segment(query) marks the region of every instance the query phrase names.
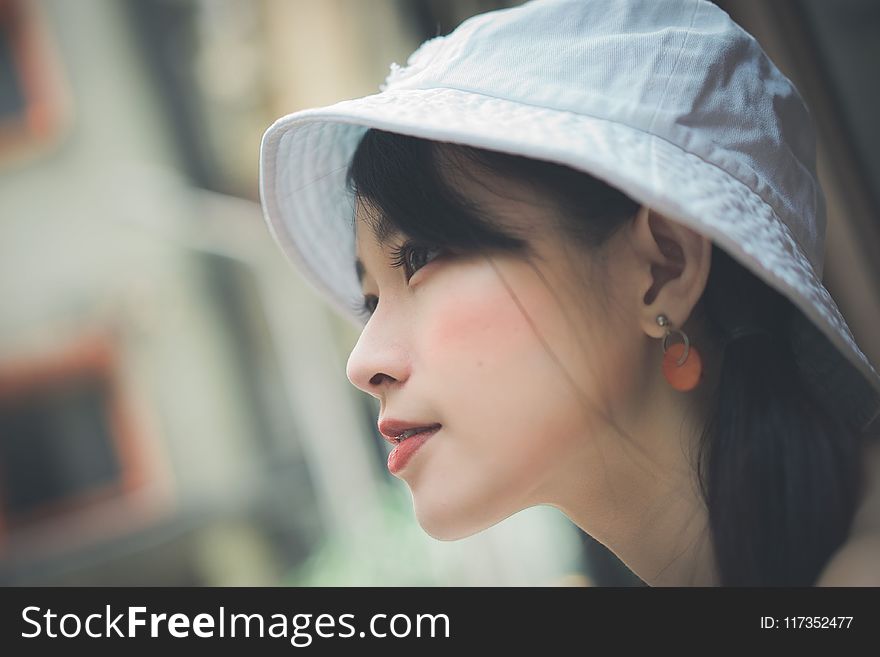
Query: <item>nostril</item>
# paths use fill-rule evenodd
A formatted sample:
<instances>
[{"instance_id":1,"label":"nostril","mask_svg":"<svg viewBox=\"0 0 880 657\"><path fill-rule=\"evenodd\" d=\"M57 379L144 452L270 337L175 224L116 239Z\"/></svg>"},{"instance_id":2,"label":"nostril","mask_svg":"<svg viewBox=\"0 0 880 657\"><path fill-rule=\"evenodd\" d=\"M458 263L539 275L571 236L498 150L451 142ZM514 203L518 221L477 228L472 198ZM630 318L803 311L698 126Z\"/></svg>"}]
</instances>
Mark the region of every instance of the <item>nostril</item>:
<instances>
[{"instance_id":1,"label":"nostril","mask_svg":"<svg viewBox=\"0 0 880 657\"><path fill-rule=\"evenodd\" d=\"M383 373L379 373L375 375L370 379L370 385L376 385L380 384L383 380L384 377L390 379L393 378Z\"/></svg>"}]
</instances>

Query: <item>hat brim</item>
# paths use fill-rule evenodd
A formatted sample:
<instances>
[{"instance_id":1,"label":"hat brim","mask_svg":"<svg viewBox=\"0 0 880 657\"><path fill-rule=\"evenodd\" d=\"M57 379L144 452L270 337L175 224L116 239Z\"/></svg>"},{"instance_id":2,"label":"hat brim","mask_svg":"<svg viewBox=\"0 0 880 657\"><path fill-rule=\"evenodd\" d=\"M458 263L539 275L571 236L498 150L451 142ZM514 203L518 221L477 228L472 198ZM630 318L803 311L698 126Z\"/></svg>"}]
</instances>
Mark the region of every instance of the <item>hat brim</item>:
<instances>
[{"instance_id":1,"label":"hat brim","mask_svg":"<svg viewBox=\"0 0 880 657\"><path fill-rule=\"evenodd\" d=\"M859 382L847 378L858 399L848 401L865 423L880 416L880 376L857 344L847 324L808 257L770 205L745 184L717 166L660 137L617 122L449 88L393 90L294 113L278 119L266 130L261 143L260 192L266 221L273 236L287 257L342 316L361 328L368 317L356 310L363 301L354 266L354 200L344 185L347 169L363 133L372 128L510 153L560 163L588 173L624 191L634 199L708 237L771 287L787 297L833 346L828 353L818 352L822 360L814 371L848 376L839 360L840 354L865 378ZM822 348L815 335L802 341L814 350Z\"/></svg>"}]
</instances>

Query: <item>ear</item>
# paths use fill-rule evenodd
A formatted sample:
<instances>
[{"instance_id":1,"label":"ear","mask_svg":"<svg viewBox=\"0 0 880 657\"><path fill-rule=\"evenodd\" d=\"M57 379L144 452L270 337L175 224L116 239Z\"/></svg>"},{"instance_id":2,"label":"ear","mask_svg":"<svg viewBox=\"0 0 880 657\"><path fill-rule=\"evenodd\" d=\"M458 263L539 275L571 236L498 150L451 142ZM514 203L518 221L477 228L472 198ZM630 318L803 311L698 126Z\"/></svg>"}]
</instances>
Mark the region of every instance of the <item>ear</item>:
<instances>
[{"instance_id":1,"label":"ear","mask_svg":"<svg viewBox=\"0 0 880 657\"><path fill-rule=\"evenodd\" d=\"M661 313L667 316L673 327L680 327L687 321L705 288L711 266L711 240L680 223L671 220L643 205L631 226L631 237L637 260L639 288L639 314L646 334L658 338L665 334L665 329L656 323L656 317Z\"/></svg>"}]
</instances>

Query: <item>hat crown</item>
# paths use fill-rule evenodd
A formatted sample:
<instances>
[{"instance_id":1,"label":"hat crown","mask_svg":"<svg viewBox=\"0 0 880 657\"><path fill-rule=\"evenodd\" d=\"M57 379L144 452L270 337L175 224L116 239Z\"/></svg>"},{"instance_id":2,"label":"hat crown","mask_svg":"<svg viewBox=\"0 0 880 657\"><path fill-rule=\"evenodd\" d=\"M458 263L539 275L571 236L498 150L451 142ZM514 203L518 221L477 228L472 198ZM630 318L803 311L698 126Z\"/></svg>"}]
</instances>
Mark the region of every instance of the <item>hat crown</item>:
<instances>
[{"instance_id":1,"label":"hat crown","mask_svg":"<svg viewBox=\"0 0 880 657\"><path fill-rule=\"evenodd\" d=\"M451 88L618 122L667 140L717 166L747 186L769 204L786 225L819 277L823 268L826 204L815 170L815 130L807 107L791 80L781 73L756 41L717 6L705 0L532 0L519 6L485 13L466 19L452 33L425 41L409 58L405 67L394 64L381 90Z\"/></svg>"}]
</instances>

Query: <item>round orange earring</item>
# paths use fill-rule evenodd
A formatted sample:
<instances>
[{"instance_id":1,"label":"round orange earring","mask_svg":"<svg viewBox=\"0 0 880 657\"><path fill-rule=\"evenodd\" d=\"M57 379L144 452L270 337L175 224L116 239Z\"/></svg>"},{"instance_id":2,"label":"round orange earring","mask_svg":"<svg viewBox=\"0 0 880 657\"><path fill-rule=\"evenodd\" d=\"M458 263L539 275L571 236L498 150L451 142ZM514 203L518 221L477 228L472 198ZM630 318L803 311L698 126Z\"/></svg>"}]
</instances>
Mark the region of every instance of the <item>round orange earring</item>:
<instances>
[{"instance_id":1,"label":"round orange earring","mask_svg":"<svg viewBox=\"0 0 880 657\"><path fill-rule=\"evenodd\" d=\"M662 369L665 377L673 389L681 391L689 391L696 387L701 380L702 372L702 362L698 350L690 344L687 335L679 329L670 327L668 319L665 315L659 314L656 320L659 326L666 327L667 331L663 339L663 347L664 355ZM667 346L668 339L673 332L679 333L683 341Z\"/></svg>"}]
</instances>

